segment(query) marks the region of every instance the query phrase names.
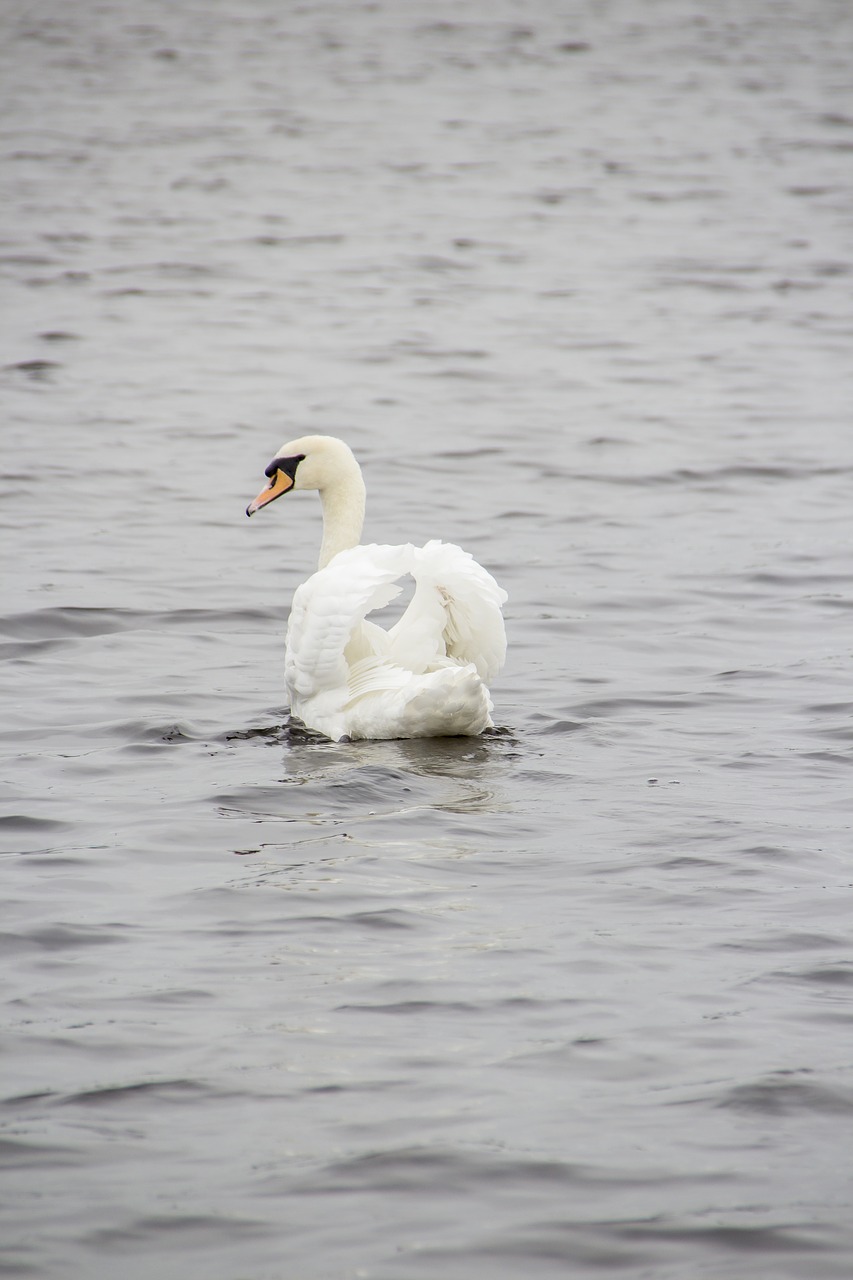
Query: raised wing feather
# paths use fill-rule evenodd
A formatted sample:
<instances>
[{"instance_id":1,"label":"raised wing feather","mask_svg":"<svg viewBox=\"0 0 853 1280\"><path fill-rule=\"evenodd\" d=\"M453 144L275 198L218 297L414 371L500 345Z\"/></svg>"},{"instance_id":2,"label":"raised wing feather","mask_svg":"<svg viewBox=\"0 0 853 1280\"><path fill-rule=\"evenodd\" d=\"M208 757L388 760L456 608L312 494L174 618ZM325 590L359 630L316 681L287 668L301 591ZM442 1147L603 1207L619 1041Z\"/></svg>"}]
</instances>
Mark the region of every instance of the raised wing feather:
<instances>
[{"instance_id":1,"label":"raised wing feather","mask_svg":"<svg viewBox=\"0 0 853 1280\"><path fill-rule=\"evenodd\" d=\"M408 571L413 547L364 546L340 553L327 566L310 577L294 594L288 627L285 675L290 691L303 701L328 691L347 689L349 665L346 653L353 631L370 611L389 603L401 592L396 580ZM388 644L382 629L371 626L360 635L365 657L370 650L378 654Z\"/></svg>"},{"instance_id":2,"label":"raised wing feather","mask_svg":"<svg viewBox=\"0 0 853 1280\"><path fill-rule=\"evenodd\" d=\"M473 663L482 680L488 683L497 675L505 660L506 640L501 608L507 597L491 575L466 552L454 544L431 541L422 548L412 548L411 572L417 583L415 594L405 614L391 631L391 655L404 662L407 651L421 659L432 642L433 661L444 654L463 663Z\"/></svg>"}]
</instances>

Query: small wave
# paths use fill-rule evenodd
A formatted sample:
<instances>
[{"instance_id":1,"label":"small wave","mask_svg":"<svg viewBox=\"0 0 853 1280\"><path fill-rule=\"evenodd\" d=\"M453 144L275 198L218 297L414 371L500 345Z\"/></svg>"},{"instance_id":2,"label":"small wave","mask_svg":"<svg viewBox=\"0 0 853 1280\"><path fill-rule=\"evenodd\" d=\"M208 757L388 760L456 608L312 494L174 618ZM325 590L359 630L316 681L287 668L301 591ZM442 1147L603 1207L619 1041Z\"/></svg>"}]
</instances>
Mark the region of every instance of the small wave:
<instances>
[{"instance_id":1,"label":"small wave","mask_svg":"<svg viewBox=\"0 0 853 1280\"><path fill-rule=\"evenodd\" d=\"M87 1232L83 1238L85 1243L96 1249L127 1249L136 1246L140 1249L162 1248L165 1240L173 1247L190 1247L209 1248L218 1241L225 1245L232 1244L235 1238L265 1236L274 1233L269 1224L224 1213L210 1214L182 1214L176 1213L129 1218L124 1224L101 1228Z\"/></svg>"},{"instance_id":2,"label":"small wave","mask_svg":"<svg viewBox=\"0 0 853 1280\"><path fill-rule=\"evenodd\" d=\"M76 1150L58 1145L51 1145L26 1142L0 1137L0 1166L16 1170L27 1168L49 1168L79 1166L79 1154ZM0 1265L0 1274L4 1271Z\"/></svg>"},{"instance_id":3,"label":"small wave","mask_svg":"<svg viewBox=\"0 0 853 1280\"><path fill-rule=\"evenodd\" d=\"M0 935L0 949L12 954L28 947L50 952L69 950L76 950L82 947L101 946L118 941L124 934L123 929L103 926L91 928L61 923L16 933L8 932Z\"/></svg>"},{"instance_id":4,"label":"small wave","mask_svg":"<svg viewBox=\"0 0 853 1280\"><path fill-rule=\"evenodd\" d=\"M151 612L143 610L70 606L57 606L33 611L7 615L0 619L0 632L15 640L40 641L51 639L103 635L132 630L158 630L171 627L199 629L239 629L257 624L280 623L288 611L279 608L226 610L204 609L181 609Z\"/></svg>"},{"instance_id":5,"label":"small wave","mask_svg":"<svg viewBox=\"0 0 853 1280\"><path fill-rule=\"evenodd\" d=\"M36 817L24 814L7 814L0 817L0 832L7 833L40 833L64 829L66 824L58 820Z\"/></svg>"},{"instance_id":6,"label":"small wave","mask_svg":"<svg viewBox=\"0 0 853 1280\"><path fill-rule=\"evenodd\" d=\"M610 718L639 710L681 710L706 705L704 700L679 696L661 697L631 697L595 700L575 705L572 709L574 714L583 717L605 717Z\"/></svg>"},{"instance_id":7,"label":"small wave","mask_svg":"<svg viewBox=\"0 0 853 1280\"><path fill-rule=\"evenodd\" d=\"M853 1089L835 1088L803 1081L780 1079L767 1079L733 1087L714 1104L719 1108L730 1109L764 1115L777 1115L799 1113L834 1115L848 1115L853 1112Z\"/></svg>"},{"instance_id":8,"label":"small wave","mask_svg":"<svg viewBox=\"0 0 853 1280\"><path fill-rule=\"evenodd\" d=\"M302 722L283 713L283 722L270 725L256 726L246 729L226 731L219 740L223 742L242 741L260 739L268 746L290 746L319 745L330 742L324 736L304 726Z\"/></svg>"},{"instance_id":9,"label":"small wave","mask_svg":"<svg viewBox=\"0 0 853 1280\"><path fill-rule=\"evenodd\" d=\"M853 986L853 962L843 962L836 965L821 966L816 968L795 973L787 972L775 976L804 983L813 984L823 987L844 987Z\"/></svg>"},{"instance_id":10,"label":"small wave","mask_svg":"<svg viewBox=\"0 0 853 1280\"><path fill-rule=\"evenodd\" d=\"M808 1234L812 1224L786 1223L782 1225L755 1225L723 1224L712 1226L691 1226L654 1220L632 1224L613 1224L614 1233L621 1239L658 1241L662 1242L706 1244L737 1253L757 1253L822 1252L830 1246Z\"/></svg>"},{"instance_id":11,"label":"small wave","mask_svg":"<svg viewBox=\"0 0 853 1280\"><path fill-rule=\"evenodd\" d=\"M323 1170L323 1188L362 1190L401 1189L405 1191L424 1189L434 1192L435 1188L477 1184L545 1190L549 1188L625 1188L669 1185L683 1182L683 1177L647 1169L637 1172L616 1166L598 1166L562 1160L502 1157L490 1152L452 1150L441 1147L407 1147L390 1149L334 1162ZM708 1178L704 1173L695 1179L705 1184Z\"/></svg>"},{"instance_id":12,"label":"small wave","mask_svg":"<svg viewBox=\"0 0 853 1280\"><path fill-rule=\"evenodd\" d=\"M730 487L732 482L779 481L801 482L805 479L823 477L844 477L853 474L853 466L799 463L788 465L742 463L704 469L682 467L660 472L577 473L575 478L591 484L604 484L629 487L664 487L695 488L702 492L721 492Z\"/></svg>"},{"instance_id":13,"label":"small wave","mask_svg":"<svg viewBox=\"0 0 853 1280\"><path fill-rule=\"evenodd\" d=\"M778 952L784 954L794 951L822 950L834 947L842 947L847 944L844 938L819 933L803 932L789 932L722 944L727 949L750 952Z\"/></svg>"},{"instance_id":14,"label":"small wave","mask_svg":"<svg viewBox=\"0 0 853 1280\"><path fill-rule=\"evenodd\" d=\"M177 1103L182 1105L189 1098L212 1096L212 1091L206 1086L196 1081L185 1079L135 1082L130 1084L105 1086L80 1091L56 1097L56 1101L63 1105L108 1106L121 1103L134 1098L151 1098L159 1104Z\"/></svg>"},{"instance_id":15,"label":"small wave","mask_svg":"<svg viewBox=\"0 0 853 1280\"><path fill-rule=\"evenodd\" d=\"M5 366L7 370L20 373L35 381L44 382L49 380L54 373L63 366L58 362L44 359L32 359Z\"/></svg>"}]
</instances>

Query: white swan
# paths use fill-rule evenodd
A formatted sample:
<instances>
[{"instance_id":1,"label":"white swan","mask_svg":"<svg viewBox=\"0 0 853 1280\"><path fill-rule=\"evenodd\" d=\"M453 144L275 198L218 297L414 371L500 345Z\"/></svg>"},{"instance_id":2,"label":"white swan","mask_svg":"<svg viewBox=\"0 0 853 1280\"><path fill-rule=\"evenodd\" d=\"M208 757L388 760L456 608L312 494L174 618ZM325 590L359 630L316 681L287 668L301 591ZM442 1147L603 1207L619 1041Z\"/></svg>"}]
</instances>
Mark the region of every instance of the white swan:
<instances>
[{"instance_id":1,"label":"white swan","mask_svg":"<svg viewBox=\"0 0 853 1280\"><path fill-rule=\"evenodd\" d=\"M476 735L492 725L488 683L503 666L506 644L501 607L507 596L489 573L457 546L430 540L425 546L359 545L365 512L365 490L361 469L347 444L331 436L314 435L284 443L265 471L271 482L246 509L249 516L290 490L318 490L323 504L323 535L318 571L295 590L287 632L285 678L293 712L304 724L334 740ZM366 614L400 595L399 579L408 575L415 579L415 592L403 616L388 630L366 619Z\"/></svg>"}]
</instances>

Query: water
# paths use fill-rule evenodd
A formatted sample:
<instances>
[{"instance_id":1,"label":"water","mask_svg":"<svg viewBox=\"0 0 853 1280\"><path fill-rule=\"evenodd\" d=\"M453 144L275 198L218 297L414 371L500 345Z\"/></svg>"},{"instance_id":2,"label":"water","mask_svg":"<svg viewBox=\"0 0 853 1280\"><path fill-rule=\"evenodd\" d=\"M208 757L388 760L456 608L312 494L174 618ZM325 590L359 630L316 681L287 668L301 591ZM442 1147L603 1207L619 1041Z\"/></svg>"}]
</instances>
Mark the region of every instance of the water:
<instances>
[{"instance_id":1,"label":"water","mask_svg":"<svg viewBox=\"0 0 853 1280\"><path fill-rule=\"evenodd\" d=\"M386 1280L614 1276L651 1280L847 1277L853 1272L850 1123L853 1110L851 867L851 273L853 109L848 5L757 0L749 5L485 3L57 3L8 2L2 14L3 589L3 1275L144 1280ZM345 435L366 467L370 540L454 539L475 553L508 590L509 664L493 689L499 733L474 741L330 744L289 728L280 676L289 595L317 557L319 504L299 495L246 522L243 511L279 443L309 429Z\"/></svg>"}]
</instances>

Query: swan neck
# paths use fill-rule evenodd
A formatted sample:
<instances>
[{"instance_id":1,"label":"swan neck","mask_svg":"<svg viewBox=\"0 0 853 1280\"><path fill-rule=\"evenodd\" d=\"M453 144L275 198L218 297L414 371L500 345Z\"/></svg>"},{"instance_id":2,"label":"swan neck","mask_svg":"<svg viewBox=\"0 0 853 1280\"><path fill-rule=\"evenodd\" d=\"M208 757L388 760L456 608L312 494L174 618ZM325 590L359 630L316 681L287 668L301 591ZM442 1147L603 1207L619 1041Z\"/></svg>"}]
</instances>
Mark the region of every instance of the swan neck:
<instances>
[{"instance_id":1,"label":"swan neck","mask_svg":"<svg viewBox=\"0 0 853 1280\"><path fill-rule=\"evenodd\" d=\"M323 534L318 567L323 569L338 552L360 545L365 513L365 487L359 470L358 474L351 474L344 480L330 485L321 490L321 497L323 513Z\"/></svg>"}]
</instances>

